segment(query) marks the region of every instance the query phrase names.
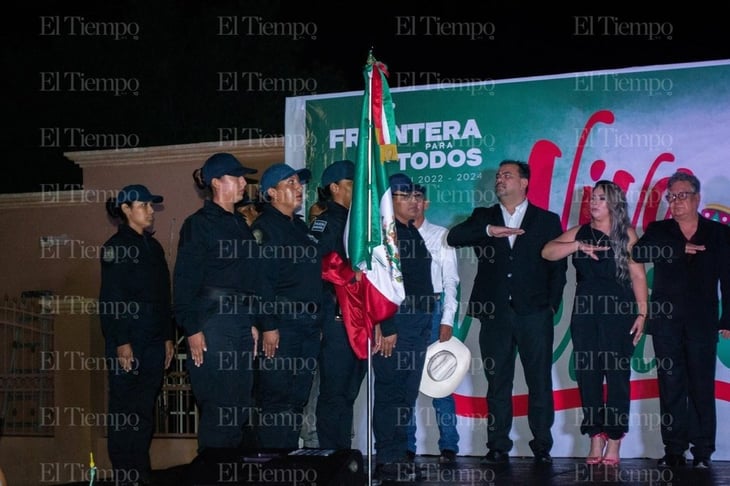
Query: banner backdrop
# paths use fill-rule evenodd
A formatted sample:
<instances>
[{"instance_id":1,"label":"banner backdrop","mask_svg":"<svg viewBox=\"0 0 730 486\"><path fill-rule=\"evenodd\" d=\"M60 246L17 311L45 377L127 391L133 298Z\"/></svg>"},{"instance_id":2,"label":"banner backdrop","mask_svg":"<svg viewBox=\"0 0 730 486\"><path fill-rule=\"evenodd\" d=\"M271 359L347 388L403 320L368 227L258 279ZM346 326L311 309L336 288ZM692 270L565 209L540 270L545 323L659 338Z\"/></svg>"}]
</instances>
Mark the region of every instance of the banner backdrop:
<instances>
[{"instance_id":1,"label":"banner backdrop","mask_svg":"<svg viewBox=\"0 0 730 486\"><path fill-rule=\"evenodd\" d=\"M730 60L724 60L474 83L393 88L399 160L386 166L387 173L404 172L426 187L430 205L426 218L449 228L468 217L475 206L488 206L497 202L493 189L495 169L503 158L529 161L532 173L528 196L531 202L558 213L565 228L587 221L585 190L601 179L613 180L627 191L631 219L640 235L650 221L667 217L667 204L662 197L668 177L679 168L693 172L702 181L701 213L730 225ZM325 166L340 158L355 160L362 91L287 99L287 164L310 168L317 183ZM486 365L478 348L479 321L463 316L478 262L471 249L460 249L460 307L453 333L470 347L473 357L470 372L455 393L461 456L486 454ZM557 457L586 456L589 440L579 434L581 410L571 358L572 347L569 326L575 283L573 268L569 261L568 282L555 323L553 370L556 415L553 455ZM624 457L662 457L655 356L650 336L645 336L636 348L632 361L632 401L629 432L621 449ZM718 344L716 395L718 422L716 460L730 460L730 342L723 340ZM513 395L515 419L512 434L515 445L511 455L532 455L527 442L532 439L526 420L526 387L518 358ZM438 454L438 432L429 399L421 394L417 404L419 454ZM357 402L354 447L367 451L366 389L364 384ZM315 182L307 187L309 203L315 198ZM647 276L651 284L652 268L647 265Z\"/></svg>"}]
</instances>

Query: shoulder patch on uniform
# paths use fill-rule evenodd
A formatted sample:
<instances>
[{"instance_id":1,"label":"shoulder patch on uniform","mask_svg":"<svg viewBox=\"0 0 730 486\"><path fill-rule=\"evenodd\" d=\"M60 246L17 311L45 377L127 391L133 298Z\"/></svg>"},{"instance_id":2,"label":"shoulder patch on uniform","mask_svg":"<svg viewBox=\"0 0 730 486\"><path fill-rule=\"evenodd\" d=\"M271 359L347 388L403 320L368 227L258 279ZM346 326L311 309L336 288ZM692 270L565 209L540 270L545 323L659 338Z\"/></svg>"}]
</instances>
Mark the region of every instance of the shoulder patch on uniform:
<instances>
[{"instance_id":1,"label":"shoulder patch on uniform","mask_svg":"<svg viewBox=\"0 0 730 486\"><path fill-rule=\"evenodd\" d=\"M252 231L254 237L258 244L261 244L263 240L263 233L260 228L259 230L258 228Z\"/></svg>"},{"instance_id":2,"label":"shoulder patch on uniform","mask_svg":"<svg viewBox=\"0 0 730 486\"><path fill-rule=\"evenodd\" d=\"M115 257L115 252L113 247L109 246L110 247L105 247L103 253L102 257L104 262L106 263L110 263L114 261Z\"/></svg>"},{"instance_id":3,"label":"shoulder patch on uniform","mask_svg":"<svg viewBox=\"0 0 730 486\"><path fill-rule=\"evenodd\" d=\"M327 225L327 221L319 219L317 219L312 223L311 227L311 231L318 232L323 232L325 229Z\"/></svg>"}]
</instances>

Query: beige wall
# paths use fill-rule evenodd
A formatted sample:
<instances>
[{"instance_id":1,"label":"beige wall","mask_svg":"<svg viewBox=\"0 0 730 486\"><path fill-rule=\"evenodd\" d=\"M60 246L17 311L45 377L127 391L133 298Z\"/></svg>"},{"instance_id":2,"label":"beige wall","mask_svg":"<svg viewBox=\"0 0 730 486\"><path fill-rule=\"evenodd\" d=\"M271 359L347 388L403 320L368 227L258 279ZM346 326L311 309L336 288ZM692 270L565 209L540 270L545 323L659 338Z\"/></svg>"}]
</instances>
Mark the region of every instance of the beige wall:
<instances>
[{"instance_id":1,"label":"beige wall","mask_svg":"<svg viewBox=\"0 0 730 486\"><path fill-rule=\"evenodd\" d=\"M258 177L265 168L284 159L284 138L262 140L250 140L233 144L209 143L104 151L74 152L65 155L83 169L84 191L62 191L63 187L46 186L41 193L0 195L0 246L5 250L0 253L0 294L16 299L25 290L49 290L54 293L55 331L55 351L73 351L90 357L103 356L103 342L97 316L89 310L98 294L100 274L98 247L115 232L115 224L107 218L104 206L105 199L129 183L144 183L152 192L165 196L164 204L155 214L155 236L165 248L171 272L174 266L179 229L184 219L202 205L202 196L193 183L192 174L213 152L232 152L246 165L259 169ZM103 427L85 426L59 421L53 438L0 437L0 465L12 486L63 483L82 480L77 477L88 465L89 452L93 451L99 469L109 468ZM56 407L79 407L90 413L104 413L105 372L97 370L69 369L62 360L54 377ZM153 468L159 469L190 462L195 454L196 441L192 439L155 439L151 448ZM41 237L62 236L69 241L63 245L41 248ZM80 298L90 299L90 305L81 305Z\"/></svg>"}]
</instances>

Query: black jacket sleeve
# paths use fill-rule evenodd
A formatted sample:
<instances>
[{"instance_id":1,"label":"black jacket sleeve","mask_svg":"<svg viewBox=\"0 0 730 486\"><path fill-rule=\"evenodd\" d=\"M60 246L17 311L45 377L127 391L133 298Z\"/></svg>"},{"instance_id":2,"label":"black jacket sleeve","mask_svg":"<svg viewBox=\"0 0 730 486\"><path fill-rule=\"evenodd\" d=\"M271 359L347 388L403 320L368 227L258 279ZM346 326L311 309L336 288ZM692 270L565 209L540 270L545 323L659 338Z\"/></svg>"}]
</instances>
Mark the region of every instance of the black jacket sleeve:
<instances>
[{"instance_id":1,"label":"black jacket sleeve","mask_svg":"<svg viewBox=\"0 0 730 486\"><path fill-rule=\"evenodd\" d=\"M102 247L100 303L100 308L123 308L119 304L127 302L130 296L126 283L131 281L130 274L132 270L130 259L120 258L115 253L115 246L109 245ZM127 313L105 312L100 312L100 318L105 338L116 346L120 346L131 342L131 335L132 315Z\"/></svg>"},{"instance_id":2,"label":"black jacket sleeve","mask_svg":"<svg viewBox=\"0 0 730 486\"><path fill-rule=\"evenodd\" d=\"M485 231L488 224L495 224L488 221L488 209L484 208L475 208L469 218L463 222L458 224L449 230L447 237L447 243L451 246L456 248L460 247L477 245L490 238Z\"/></svg>"},{"instance_id":3,"label":"black jacket sleeve","mask_svg":"<svg viewBox=\"0 0 730 486\"><path fill-rule=\"evenodd\" d=\"M191 217L186 220L181 228L178 247L178 253L174 271L174 298L173 305L177 322L183 327L186 337L200 332L204 321L204 315L196 304L198 296L203 285L206 268L206 248L204 242L207 231L204 224L204 218Z\"/></svg>"},{"instance_id":4,"label":"black jacket sleeve","mask_svg":"<svg viewBox=\"0 0 730 486\"><path fill-rule=\"evenodd\" d=\"M563 293L567 280L566 274L567 268L567 258L548 262L549 270L549 300L553 312L557 312L563 297ZM559 217L549 212L550 220L548 224L547 241L553 240L561 235L563 231Z\"/></svg>"},{"instance_id":5,"label":"black jacket sleeve","mask_svg":"<svg viewBox=\"0 0 730 486\"><path fill-rule=\"evenodd\" d=\"M677 258L685 252L685 243L674 238L667 238L667 231L662 231L658 222L652 222L648 226L645 232L634 245L631 254L633 260L639 263L653 263L661 261L669 261Z\"/></svg>"}]
</instances>

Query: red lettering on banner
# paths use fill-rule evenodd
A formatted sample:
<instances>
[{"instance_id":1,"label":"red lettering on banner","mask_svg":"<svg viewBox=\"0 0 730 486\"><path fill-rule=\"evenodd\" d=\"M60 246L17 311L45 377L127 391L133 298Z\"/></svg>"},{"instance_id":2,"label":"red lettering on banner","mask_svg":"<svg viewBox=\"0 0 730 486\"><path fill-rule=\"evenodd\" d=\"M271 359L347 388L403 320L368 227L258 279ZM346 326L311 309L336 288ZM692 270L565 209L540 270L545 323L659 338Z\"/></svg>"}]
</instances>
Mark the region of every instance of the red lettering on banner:
<instances>
[{"instance_id":1,"label":"red lettering on banner","mask_svg":"<svg viewBox=\"0 0 730 486\"><path fill-rule=\"evenodd\" d=\"M558 145L549 140L538 140L533 146L528 159L532 175L528 196L531 203L548 210L553 178L557 159L562 156L562 151ZM665 152L658 155L651 164L643 179L632 219L632 225L637 226L643 211L641 227L644 231L649 223L656 220L663 194L666 189L668 177L661 178L652 185L652 181L659 166L664 163L673 163L676 157L671 153ZM612 124L615 120L614 114L608 110L600 110L591 115L581 132L570 169L561 218L561 222L564 229L568 228L575 195L578 173L588 138L591 132L599 123ZM589 205L592 185L582 185L580 195L579 211L577 216L578 224L586 224L590 219ZM638 179L629 170L619 169L610 178L628 194L631 187ZM592 162L589 170L590 180L594 183L609 176L604 176L607 165L603 159L597 159ZM681 168L677 170L692 173L689 169ZM668 210L661 219L669 216Z\"/></svg>"}]
</instances>

